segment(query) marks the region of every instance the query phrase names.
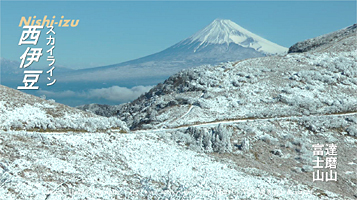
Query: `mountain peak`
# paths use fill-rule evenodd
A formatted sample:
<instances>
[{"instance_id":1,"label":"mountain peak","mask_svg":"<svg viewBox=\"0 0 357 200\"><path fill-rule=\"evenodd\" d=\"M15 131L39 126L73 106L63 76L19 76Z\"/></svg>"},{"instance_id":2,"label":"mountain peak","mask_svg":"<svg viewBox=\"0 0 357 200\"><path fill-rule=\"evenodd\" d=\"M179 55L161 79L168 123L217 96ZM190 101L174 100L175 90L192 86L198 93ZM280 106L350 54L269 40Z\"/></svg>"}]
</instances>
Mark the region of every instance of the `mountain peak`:
<instances>
[{"instance_id":1,"label":"mountain peak","mask_svg":"<svg viewBox=\"0 0 357 200\"><path fill-rule=\"evenodd\" d=\"M219 18L215 19L212 23L216 22L217 23L228 22L232 22L232 21L228 19L224 19Z\"/></svg>"},{"instance_id":2,"label":"mountain peak","mask_svg":"<svg viewBox=\"0 0 357 200\"><path fill-rule=\"evenodd\" d=\"M199 42L199 45L195 49L195 51L199 49L207 46L211 44L225 44L229 45L232 43L237 44L243 47L256 49L254 50L267 54L285 53L288 49L267 40L259 36L254 34L247 30L230 20L226 19L216 19L203 29L199 31L187 39L191 42L189 43Z\"/></svg>"}]
</instances>

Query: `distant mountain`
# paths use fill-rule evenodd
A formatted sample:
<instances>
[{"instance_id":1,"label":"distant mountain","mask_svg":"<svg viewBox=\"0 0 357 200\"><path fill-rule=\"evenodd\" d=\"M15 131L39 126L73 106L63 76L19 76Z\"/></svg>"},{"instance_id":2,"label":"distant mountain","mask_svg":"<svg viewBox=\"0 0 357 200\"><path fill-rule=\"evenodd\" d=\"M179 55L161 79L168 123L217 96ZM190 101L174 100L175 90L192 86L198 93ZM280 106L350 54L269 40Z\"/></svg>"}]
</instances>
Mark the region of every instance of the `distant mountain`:
<instances>
[{"instance_id":1,"label":"distant mountain","mask_svg":"<svg viewBox=\"0 0 357 200\"><path fill-rule=\"evenodd\" d=\"M222 62L235 61L255 57L262 57L268 55L286 53L288 49L271 42L252 33L229 20L216 19L206 27L188 38L160 52L141 58L118 64L108 66L79 70L74 73L69 74L65 76L65 80L69 82L83 81L96 82L112 82L117 85L122 81L126 81L133 82L133 85L138 84L143 85L152 84L156 84L173 74L183 69L189 68L205 64L209 64L214 65Z\"/></svg>"},{"instance_id":2,"label":"distant mountain","mask_svg":"<svg viewBox=\"0 0 357 200\"><path fill-rule=\"evenodd\" d=\"M230 20L225 20L217 19L203 29L190 37L171 47L172 49L183 47L188 47L188 49L194 52L194 53L207 50L210 45L221 45L223 44L227 46L234 45L238 45L245 48L250 48L265 55L281 53L285 53L287 50L286 48L271 42L252 33L238 25Z\"/></svg>"},{"instance_id":3,"label":"distant mountain","mask_svg":"<svg viewBox=\"0 0 357 200\"><path fill-rule=\"evenodd\" d=\"M0 64L1 68L0 69L1 75L12 75L21 74L23 77L23 73L20 69L19 71L20 62L6 59L4 58L0 58Z\"/></svg>"},{"instance_id":4,"label":"distant mountain","mask_svg":"<svg viewBox=\"0 0 357 200\"><path fill-rule=\"evenodd\" d=\"M0 64L1 84L5 85L9 87L17 87L17 85L22 84L22 81L24 76L24 72L22 72L26 69L20 69L20 59L18 60L11 60L3 58L0 58ZM63 67L59 67L55 65L56 69L55 68L55 72L60 74L63 73L68 73L74 70L67 68ZM48 66L44 66L35 68L36 69L42 70L46 70L47 71L49 69Z\"/></svg>"}]
</instances>

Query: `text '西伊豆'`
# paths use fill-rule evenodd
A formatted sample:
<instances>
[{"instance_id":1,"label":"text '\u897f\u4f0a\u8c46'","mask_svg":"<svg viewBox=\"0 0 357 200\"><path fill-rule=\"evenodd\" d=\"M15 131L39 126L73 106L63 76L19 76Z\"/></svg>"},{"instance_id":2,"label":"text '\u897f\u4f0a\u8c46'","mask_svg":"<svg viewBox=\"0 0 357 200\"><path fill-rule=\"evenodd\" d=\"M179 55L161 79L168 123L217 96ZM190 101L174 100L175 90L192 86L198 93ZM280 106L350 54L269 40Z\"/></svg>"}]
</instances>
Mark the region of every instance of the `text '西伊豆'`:
<instances>
[{"instance_id":1,"label":"text '\u897f\u4f0a\u8c46'","mask_svg":"<svg viewBox=\"0 0 357 200\"><path fill-rule=\"evenodd\" d=\"M47 60L50 62L48 66L51 68L46 72L50 76L46 78L51 82L46 85L48 86L53 85L56 81L56 79L53 79L53 70L56 68L52 65L55 63L55 58L53 54L53 51L55 47L55 39L54 35L56 34L53 26L46 26L50 30L46 32L48 42L46 45L50 47L46 52L48 53ZM40 29L43 29L43 26L24 26L23 29L24 29L20 38L18 45L36 45L40 37L41 31ZM21 61L20 68L26 68L30 66L34 62L38 62L40 58L43 54L42 52L43 48L26 47L27 48L21 57L20 56ZM38 82L40 76L43 72L43 70L25 70L24 73L23 86L18 86L17 89L32 90L39 89L39 86L33 85Z\"/></svg>"}]
</instances>

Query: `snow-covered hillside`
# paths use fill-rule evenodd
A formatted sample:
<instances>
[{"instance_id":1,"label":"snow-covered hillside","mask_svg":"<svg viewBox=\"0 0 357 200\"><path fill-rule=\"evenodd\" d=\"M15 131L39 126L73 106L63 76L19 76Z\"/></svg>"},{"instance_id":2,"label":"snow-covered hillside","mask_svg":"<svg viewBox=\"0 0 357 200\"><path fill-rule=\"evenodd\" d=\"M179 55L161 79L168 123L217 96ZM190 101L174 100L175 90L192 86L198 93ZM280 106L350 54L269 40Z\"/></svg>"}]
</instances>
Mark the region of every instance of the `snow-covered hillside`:
<instances>
[{"instance_id":1,"label":"snow-covered hillside","mask_svg":"<svg viewBox=\"0 0 357 200\"><path fill-rule=\"evenodd\" d=\"M122 106L119 112L122 120L126 121L131 128L157 128L165 126L173 127L204 122L251 118L258 118L311 115L353 112L357 112L357 100L355 91L357 91L357 74L356 27L350 34L341 36L337 41L330 42L324 49L303 53L248 59L243 61L222 63L216 66L203 66L192 69L184 70L172 76L163 83L158 85L131 103Z\"/></svg>"},{"instance_id":2,"label":"snow-covered hillside","mask_svg":"<svg viewBox=\"0 0 357 200\"><path fill-rule=\"evenodd\" d=\"M0 85L1 96L0 119L1 123L0 136L0 199L12 200L43 199L49 200L62 199L228 199L236 198L243 199L267 199L272 198L287 199L317 199L322 195L327 196L332 199L340 199L341 195L328 191L298 183L283 177L279 177L275 174L251 167L240 168L234 162L218 160L200 150L202 146L189 134L184 135L183 130L130 132L119 119L101 117L49 101L44 100ZM216 145L221 144L222 148L213 148L214 151L224 150L227 142L217 140L211 144ZM220 126L216 130L226 138L227 127ZM97 129L107 129L104 133ZM187 129L193 133L196 129ZM94 130L98 132L84 132Z\"/></svg>"},{"instance_id":3,"label":"snow-covered hillside","mask_svg":"<svg viewBox=\"0 0 357 200\"><path fill-rule=\"evenodd\" d=\"M289 48L289 53L298 53L310 51L315 51L324 50L325 48L329 48L330 45L339 41L350 35L356 34L356 30L357 24L354 24L354 25L347 27L344 29L327 34L314 38L309 39L295 44ZM353 49L353 45L348 45L344 44L344 48L343 46L344 51L353 50ZM346 49L348 48L352 48L352 49Z\"/></svg>"},{"instance_id":4,"label":"snow-covered hillside","mask_svg":"<svg viewBox=\"0 0 357 200\"><path fill-rule=\"evenodd\" d=\"M61 130L64 131L90 131L105 130L115 128L122 129L123 131L127 131L126 124L114 117L108 118L96 115L56 103L50 100L48 101L4 86L0 85L0 129L7 130L57 131Z\"/></svg>"},{"instance_id":5,"label":"snow-covered hillside","mask_svg":"<svg viewBox=\"0 0 357 200\"><path fill-rule=\"evenodd\" d=\"M231 161L217 160L201 151L202 143L196 143L196 139L190 136L189 132L195 133L200 128L188 129L185 135L185 129L170 130L129 132L124 123L116 118L107 118L88 113L11 89L4 86L0 86L0 199L10 200L15 199L43 199L47 200L58 199L229 199L233 198L246 199L267 199L271 198L288 199L317 199L322 195L327 196L332 199L338 199L344 196L335 193L295 182L285 177L277 177L276 174L250 167L241 168ZM227 141L218 140L211 142L215 146L212 151L226 151ZM230 137L228 128L224 126L218 126L216 131L225 138Z\"/></svg>"},{"instance_id":6,"label":"snow-covered hillside","mask_svg":"<svg viewBox=\"0 0 357 200\"><path fill-rule=\"evenodd\" d=\"M103 133L88 133L84 134L72 133L47 133L9 132L0 131L0 197L4 199L44 199L48 200L57 199L274 199L318 199L319 195L327 195L331 199L337 199L342 197L333 193L305 186L287 179L275 177L258 169L237 169L233 163L218 162L209 156L204 154L189 150L159 136L155 133L140 133L120 134L111 132Z\"/></svg>"}]
</instances>

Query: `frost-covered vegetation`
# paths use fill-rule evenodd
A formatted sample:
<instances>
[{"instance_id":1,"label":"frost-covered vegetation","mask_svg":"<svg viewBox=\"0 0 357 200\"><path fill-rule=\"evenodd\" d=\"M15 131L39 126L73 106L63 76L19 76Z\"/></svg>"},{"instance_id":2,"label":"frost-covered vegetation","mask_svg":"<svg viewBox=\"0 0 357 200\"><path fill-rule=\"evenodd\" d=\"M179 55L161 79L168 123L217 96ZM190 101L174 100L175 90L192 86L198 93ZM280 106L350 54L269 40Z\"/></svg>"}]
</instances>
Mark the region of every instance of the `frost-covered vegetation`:
<instances>
[{"instance_id":1,"label":"frost-covered vegetation","mask_svg":"<svg viewBox=\"0 0 357 200\"><path fill-rule=\"evenodd\" d=\"M202 153L198 153L177 145L173 141L161 139L168 133L140 133L118 134L113 132L80 134L74 133L29 133L22 131L0 131L0 196L5 199L149 199L267 199L271 198L286 199L318 199L320 193L332 199L342 197L331 192L300 184L285 178L278 178L262 171L248 168L244 171L235 168L233 163L218 162L209 156Z\"/></svg>"},{"instance_id":2,"label":"frost-covered vegetation","mask_svg":"<svg viewBox=\"0 0 357 200\"><path fill-rule=\"evenodd\" d=\"M86 104L84 105L76 106L76 108L81 110L93 113L97 115L108 117L114 116L118 114L117 113L121 105L113 105L115 106L110 105L94 104Z\"/></svg>"},{"instance_id":3,"label":"frost-covered vegetation","mask_svg":"<svg viewBox=\"0 0 357 200\"><path fill-rule=\"evenodd\" d=\"M338 42L340 39L355 33L356 31L357 23L353 25L348 27L344 29L337 31L317 37L313 38L300 42L297 43L290 47L288 52L291 53L298 53L310 51L325 48L333 43Z\"/></svg>"},{"instance_id":4,"label":"frost-covered vegetation","mask_svg":"<svg viewBox=\"0 0 357 200\"><path fill-rule=\"evenodd\" d=\"M76 109L60 104L51 101L47 101L40 98L17 91L0 85L0 129L7 130L26 130L49 131L69 131L67 130L76 131L91 131L104 130L114 128L122 129L124 131L128 131L125 123L115 117L108 118L99 116Z\"/></svg>"},{"instance_id":5,"label":"frost-covered vegetation","mask_svg":"<svg viewBox=\"0 0 357 200\"><path fill-rule=\"evenodd\" d=\"M226 126L220 125L211 129L204 128L190 127L183 133L177 131L173 136L174 141L183 142L186 144L192 145L197 148L198 151L208 152L231 153L232 151L232 147L230 139L232 138L233 130Z\"/></svg>"},{"instance_id":6,"label":"frost-covered vegetation","mask_svg":"<svg viewBox=\"0 0 357 200\"><path fill-rule=\"evenodd\" d=\"M357 127L356 114L346 114L337 116L330 115L322 116L289 117L281 119L270 119L248 120L236 122L228 121L216 124L207 124L197 125L193 127L184 127L177 129L170 129L166 130L170 135L161 134L162 138L175 141L177 144L197 152L204 152L211 155L221 162L233 162L244 170L250 171L251 168L257 168L275 176L296 180L311 187L316 187L344 195L347 198L356 195L354 188L357 184L356 174L357 158L354 151L357 150L357 137L350 133ZM338 147L338 165L337 170L339 182L327 184L324 182L312 182L313 160L314 160L312 144L328 144L335 143Z\"/></svg>"}]
</instances>

